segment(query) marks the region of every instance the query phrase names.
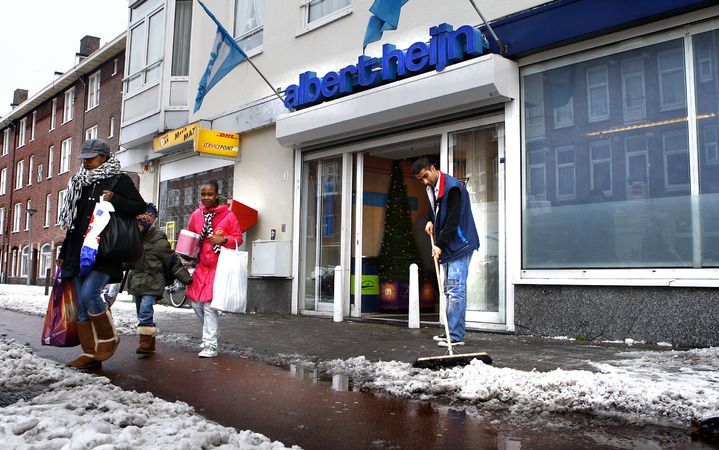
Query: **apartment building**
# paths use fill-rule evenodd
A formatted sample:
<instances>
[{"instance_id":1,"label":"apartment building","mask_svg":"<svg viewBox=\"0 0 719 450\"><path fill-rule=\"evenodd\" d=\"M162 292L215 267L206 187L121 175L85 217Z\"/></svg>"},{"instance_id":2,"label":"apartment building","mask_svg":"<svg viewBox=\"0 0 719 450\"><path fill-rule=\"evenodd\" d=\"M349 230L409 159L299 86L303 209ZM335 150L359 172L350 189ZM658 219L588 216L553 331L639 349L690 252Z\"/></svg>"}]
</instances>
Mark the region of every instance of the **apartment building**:
<instances>
[{"instance_id":1,"label":"apartment building","mask_svg":"<svg viewBox=\"0 0 719 450\"><path fill-rule=\"evenodd\" d=\"M78 157L82 143L89 138L106 138L114 150L118 148L126 35L124 32L102 47L98 37L86 36L81 41L75 66L63 73L48 77L49 85L28 97L27 90L16 90L12 109L0 122L1 149L0 154L0 231L2 239L1 273L4 282L15 283L44 284L47 276L54 277L54 261L59 253L66 232L58 226L59 211L70 179L80 168Z\"/></svg>"},{"instance_id":2,"label":"apartment building","mask_svg":"<svg viewBox=\"0 0 719 450\"><path fill-rule=\"evenodd\" d=\"M582 0L476 2L492 26L495 38L468 1L442 2L441 9L424 2L406 2L397 30L385 31L380 41L362 48L372 0L279 1L267 0L208 0L204 2L273 86L272 90L248 62L242 63L210 90L197 113L192 111L199 81L205 70L217 28L205 12L190 1L151 0L131 2L121 141L124 166L142 173L144 194L160 204L161 225L180 231L198 200L197 186L202 178L219 178L224 193L260 211L258 224L245 232L250 261L249 310L330 316L338 301L346 318L403 320L404 308L392 303L399 289L376 278L376 262L385 232L384 222L391 168L396 162L403 169L414 231L407 233L427 259L427 241L420 231L429 203L408 168L418 156L433 159L441 170L466 181L481 242L470 269L467 320L471 329L612 340L628 338L681 345L717 345L719 241L717 237L718 182L719 8L711 1L637 2ZM238 156L206 154L198 143L202 129L237 137ZM436 324L436 294L422 320ZM254 254L267 240L277 241L272 251ZM430 298L435 280L425 273ZM275 270L256 270L270 259ZM474 31L485 33L487 49Z\"/></svg>"}]
</instances>

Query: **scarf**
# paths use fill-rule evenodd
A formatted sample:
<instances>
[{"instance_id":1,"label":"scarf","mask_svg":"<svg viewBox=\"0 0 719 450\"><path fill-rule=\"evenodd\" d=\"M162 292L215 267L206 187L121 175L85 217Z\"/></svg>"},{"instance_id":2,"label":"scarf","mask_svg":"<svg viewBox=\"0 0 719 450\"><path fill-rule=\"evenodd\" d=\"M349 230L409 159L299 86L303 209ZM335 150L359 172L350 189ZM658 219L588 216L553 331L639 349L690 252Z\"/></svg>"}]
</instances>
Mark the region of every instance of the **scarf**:
<instances>
[{"instance_id":1,"label":"scarf","mask_svg":"<svg viewBox=\"0 0 719 450\"><path fill-rule=\"evenodd\" d=\"M120 163L113 154L108 160L94 170L87 170L83 167L72 177L68 184L68 188L60 214L59 225L65 229L70 229L75 218L76 214L77 202L81 197L83 188L104 179L109 178L120 174Z\"/></svg>"},{"instance_id":2,"label":"scarf","mask_svg":"<svg viewBox=\"0 0 719 450\"><path fill-rule=\"evenodd\" d=\"M204 223L201 234L200 239L199 245L202 246L202 243L205 238L213 233L212 220L217 213L215 212L202 212L204 219ZM220 246L216 244L213 244L213 249L214 253L219 254L220 252Z\"/></svg>"}]
</instances>

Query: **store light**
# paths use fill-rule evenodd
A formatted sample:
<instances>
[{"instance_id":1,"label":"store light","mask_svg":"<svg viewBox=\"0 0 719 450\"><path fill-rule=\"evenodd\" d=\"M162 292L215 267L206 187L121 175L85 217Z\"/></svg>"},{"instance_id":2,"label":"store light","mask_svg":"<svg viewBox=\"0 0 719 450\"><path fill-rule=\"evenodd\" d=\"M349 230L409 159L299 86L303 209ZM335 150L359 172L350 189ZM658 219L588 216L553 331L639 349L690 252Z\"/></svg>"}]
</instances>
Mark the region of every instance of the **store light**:
<instances>
[{"instance_id":1,"label":"store light","mask_svg":"<svg viewBox=\"0 0 719 450\"><path fill-rule=\"evenodd\" d=\"M688 117L680 117L682 118L677 118L641 124L632 125L585 133L585 136L591 137L598 136L602 136L615 133L640 129L686 122L688 121ZM710 113L706 114L697 115L698 120L718 117L716 113Z\"/></svg>"}]
</instances>

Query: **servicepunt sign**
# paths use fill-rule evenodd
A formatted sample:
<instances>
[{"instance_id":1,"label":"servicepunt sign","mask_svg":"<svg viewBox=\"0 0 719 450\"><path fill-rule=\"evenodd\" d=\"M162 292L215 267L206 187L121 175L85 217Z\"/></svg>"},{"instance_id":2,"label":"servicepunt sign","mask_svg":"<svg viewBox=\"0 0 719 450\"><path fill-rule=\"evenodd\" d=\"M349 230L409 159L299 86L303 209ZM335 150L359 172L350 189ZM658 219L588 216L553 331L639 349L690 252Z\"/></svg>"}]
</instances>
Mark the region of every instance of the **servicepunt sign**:
<instances>
[{"instance_id":1,"label":"servicepunt sign","mask_svg":"<svg viewBox=\"0 0 719 450\"><path fill-rule=\"evenodd\" d=\"M381 58L374 58L363 55L358 57L357 64L347 66L337 71L331 71L320 78L315 72L307 71L299 76L299 83L288 86L285 92L284 104L289 109L300 109L404 78L432 70L441 71L449 65L474 57L482 55L488 47L486 39L478 29L468 25L462 26L456 30L449 24L443 23L429 29L430 43L416 42L405 51L396 49L391 43L383 45Z\"/></svg>"}]
</instances>

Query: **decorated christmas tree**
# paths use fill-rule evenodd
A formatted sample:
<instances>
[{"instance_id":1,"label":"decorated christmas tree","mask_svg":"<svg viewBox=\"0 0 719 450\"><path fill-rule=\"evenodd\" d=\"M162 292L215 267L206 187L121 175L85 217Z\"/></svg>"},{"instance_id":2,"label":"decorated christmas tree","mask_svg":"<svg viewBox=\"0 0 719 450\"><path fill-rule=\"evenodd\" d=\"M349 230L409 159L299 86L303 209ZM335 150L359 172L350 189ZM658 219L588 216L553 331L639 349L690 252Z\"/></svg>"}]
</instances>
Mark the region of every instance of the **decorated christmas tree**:
<instances>
[{"instance_id":1,"label":"decorated christmas tree","mask_svg":"<svg viewBox=\"0 0 719 450\"><path fill-rule=\"evenodd\" d=\"M412 263L417 263L421 275L422 271L422 266L418 248L414 238L410 207L407 189L399 162L395 160L393 164L385 212L384 234L379 255L379 277L382 282L398 281L409 282L409 268Z\"/></svg>"}]
</instances>

